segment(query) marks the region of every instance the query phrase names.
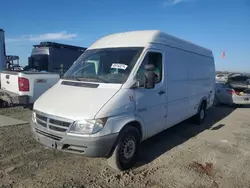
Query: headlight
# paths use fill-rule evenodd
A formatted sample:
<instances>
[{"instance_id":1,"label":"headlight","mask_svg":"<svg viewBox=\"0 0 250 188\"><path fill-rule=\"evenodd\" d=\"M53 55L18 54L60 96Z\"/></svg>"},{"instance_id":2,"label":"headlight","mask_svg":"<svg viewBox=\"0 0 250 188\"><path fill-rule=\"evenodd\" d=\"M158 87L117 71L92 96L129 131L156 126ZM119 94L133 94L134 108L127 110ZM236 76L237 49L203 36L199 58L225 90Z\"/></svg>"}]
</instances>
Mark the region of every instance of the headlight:
<instances>
[{"instance_id":1,"label":"headlight","mask_svg":"<svg viewBox=\"0 0 250 188\"><path fill-rule=\"evenodd\" d=\"M36 122L36 113L34 112L32 112L32 121L35 122Z\"/></svg>"},{"instance_id":2,"label":"headlight","mask_svg":"<svg viewBox=\"0 0 250 188\"><path fill-rule=\"evenodd\" d=\"M107 118L101 118L103 119L91 120L86 120L76 121L70 128L69 132L73 133L82 134L93 134L99 132L104 126L107 120Z\"/></svg>"}]
</instances>

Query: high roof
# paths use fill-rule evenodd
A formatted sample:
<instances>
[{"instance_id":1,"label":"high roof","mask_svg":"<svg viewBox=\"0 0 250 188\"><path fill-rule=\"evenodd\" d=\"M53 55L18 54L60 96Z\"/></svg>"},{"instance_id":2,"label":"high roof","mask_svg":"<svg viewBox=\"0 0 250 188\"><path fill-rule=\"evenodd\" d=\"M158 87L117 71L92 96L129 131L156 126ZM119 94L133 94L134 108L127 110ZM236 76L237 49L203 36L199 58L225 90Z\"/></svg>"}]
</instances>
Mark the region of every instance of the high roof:
<instances>
[{"instance_id":1,"label":"high roof","mask_svg":"<svg viewBox=\"0 0 250 188\"><path fill-rule=\"evenodd\" d=\"M208 49L199 46L187 41L178 38L157 30L143 30L141 31L134 31L119 33L109 35L102 38L97 41L90 46L89 49L102 48L124 47L144 47L152 43L164 44L165 45L174 47L189 51L203 55L211 57L213 57L212 51Z\"/></svg>"}]
</instances>

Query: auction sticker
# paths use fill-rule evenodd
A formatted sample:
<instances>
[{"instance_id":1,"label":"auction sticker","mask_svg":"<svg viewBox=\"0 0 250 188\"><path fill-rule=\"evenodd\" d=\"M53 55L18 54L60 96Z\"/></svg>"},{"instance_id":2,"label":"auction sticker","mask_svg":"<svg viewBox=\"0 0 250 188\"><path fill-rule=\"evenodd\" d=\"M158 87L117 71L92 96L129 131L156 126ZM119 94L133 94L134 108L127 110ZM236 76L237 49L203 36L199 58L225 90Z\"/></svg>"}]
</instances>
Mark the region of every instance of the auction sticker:
<instances>
[{"instance_id":1,"label":"auction sticker","mask_svg":"<svg viewBox=\"0 0 250 188\"><path fill-rule=\"evenodd\" d=\"M125 70L128 66L125 64L123 64L113 63L111 67L112 68L120 69Z\"/></svg>"}]
</instances>

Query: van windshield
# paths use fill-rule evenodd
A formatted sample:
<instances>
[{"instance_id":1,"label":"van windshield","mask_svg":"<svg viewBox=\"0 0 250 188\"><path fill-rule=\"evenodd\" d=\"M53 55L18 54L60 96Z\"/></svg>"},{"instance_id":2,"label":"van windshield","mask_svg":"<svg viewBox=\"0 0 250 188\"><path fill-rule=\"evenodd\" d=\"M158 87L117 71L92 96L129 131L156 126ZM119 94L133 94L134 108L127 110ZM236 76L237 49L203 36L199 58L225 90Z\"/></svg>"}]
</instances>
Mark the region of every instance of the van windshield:
<instances>
[{"instance_id":1,"label":"van windshield","mask_svg":"<svg viewBox=\"0 0 250 188\"><path fill-rule=\"evenodd\" d=\"M62 79L69 79L83 81L97 82L112 83L125 83L129 75L140 55L143 49L143 48L139 47L134 48L114 48L94 49L85 51L76 61L72 66L66 73Z\"/></svg>"}]
</instances>

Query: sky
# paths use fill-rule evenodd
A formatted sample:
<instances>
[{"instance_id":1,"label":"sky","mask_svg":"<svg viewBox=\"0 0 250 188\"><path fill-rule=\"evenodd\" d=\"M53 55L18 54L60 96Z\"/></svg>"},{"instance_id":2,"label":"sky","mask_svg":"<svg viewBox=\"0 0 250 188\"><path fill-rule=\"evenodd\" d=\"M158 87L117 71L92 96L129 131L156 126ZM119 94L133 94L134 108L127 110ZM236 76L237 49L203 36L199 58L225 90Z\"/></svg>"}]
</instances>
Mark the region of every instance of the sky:
<instances>
[{"instance_id":1,"label":"sky","mask_svg":"<svg viewBox=\"0 0 250 188\"><path fill-rule=\"evenodd\" d=\"M5 33L7 55L19 55L21 65L26 65L32 49L32 45L38 44L42 41L52 41L86 47L90 46L94 41L101 37L112 33L136 30L160 30L172 35L176 36L212 50L214 54L216 66L216 70L239 71L250 72L250 0L69 0L45 0L41 1L27 0L10 0L1 2L0 10L1 14L0 19L0 28L4 29ZM225 58L222 58L222 52L225 52Z\"/></svg>"}]
</instances>

